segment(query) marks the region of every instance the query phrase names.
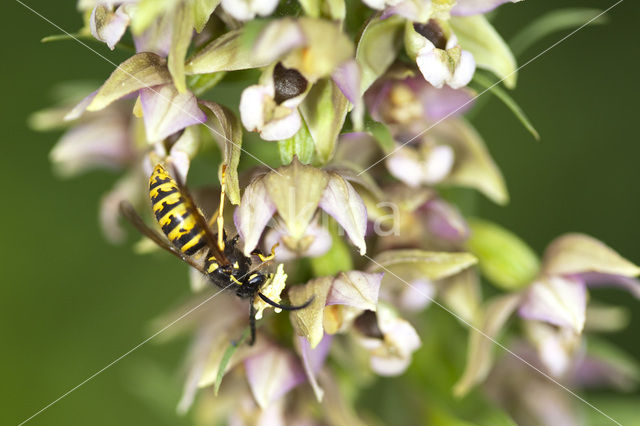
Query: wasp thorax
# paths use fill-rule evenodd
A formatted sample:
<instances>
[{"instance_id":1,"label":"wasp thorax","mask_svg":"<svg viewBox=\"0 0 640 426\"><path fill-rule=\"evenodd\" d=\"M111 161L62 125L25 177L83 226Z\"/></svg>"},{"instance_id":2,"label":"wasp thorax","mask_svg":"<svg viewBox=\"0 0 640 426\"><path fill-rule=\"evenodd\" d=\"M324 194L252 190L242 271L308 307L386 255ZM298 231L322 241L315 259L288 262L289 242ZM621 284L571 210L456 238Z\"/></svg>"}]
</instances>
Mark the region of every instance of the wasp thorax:
<instances>
[{"instance_id":1,"label":"wasp thorax","mask_svg":"<svg viewBox=\"0 0 640 426\"><path fill-rule=\"evenodd\" d=\"M437 49L446 50L447 38L443 30L439 24L434 19L430 19L426 24L414 23L414 30L421 35L431 42Z\"/></svg>"},{"instance_id":2,"label":"wasp thorax","mask_svg":"<svg viewBox=\"0 0 640 426\"><path fill-rule=\"evenodd\" d=\"M273 70L273 77L275 92L274 100L278 104L300 95L306 90L308 83L304 76L301 73L294 69L285 68L281 63L278 63Z\"/></svg>"}]
</instances>

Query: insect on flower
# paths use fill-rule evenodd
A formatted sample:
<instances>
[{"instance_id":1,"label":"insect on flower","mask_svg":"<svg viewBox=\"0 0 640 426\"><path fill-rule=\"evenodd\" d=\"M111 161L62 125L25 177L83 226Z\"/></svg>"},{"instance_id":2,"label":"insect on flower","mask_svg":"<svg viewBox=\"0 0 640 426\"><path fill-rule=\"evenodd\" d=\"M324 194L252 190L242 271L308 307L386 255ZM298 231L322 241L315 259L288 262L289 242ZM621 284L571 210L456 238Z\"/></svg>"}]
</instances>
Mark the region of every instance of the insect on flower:
<instances>
[{"instance_id":1,"label":"insect on flower","mask_svg":"<svg viewBox=\"0 0 640 426\"><path fill-rule=\"evenodd\" d=\"M238 236L228 239L224 230L223 212L225 197L225 165L222 170L220 205L215 214L207 221L201 211L196 205L187 187L178 179L172 177L162 164L157 164L149 179L149 195L155 217L168 241L146 225L142 219L129 203L123 202L120 206L122 214L141 232L161 247L207 276L212 283L223 289L233 290L242 299L250 298L250 325L251 333L250 346L255 342L255 333L256 309L254 305L257 297L275 308L286 310L294 310L303 309L311 303L311 299L301 305L295 306L282 305L265 296L261 290L274 278L274 274L260 272L259 268L275 257L275 245L272 249L270 255L266 255L259 250L254 250L251 255L258 257L261 263L251 269L252 259L244 255L237 246ZM217 224L217 234L213 234L210 226ZM204 262L200 261L204 254Z\"/></svg>"}]
</instances>

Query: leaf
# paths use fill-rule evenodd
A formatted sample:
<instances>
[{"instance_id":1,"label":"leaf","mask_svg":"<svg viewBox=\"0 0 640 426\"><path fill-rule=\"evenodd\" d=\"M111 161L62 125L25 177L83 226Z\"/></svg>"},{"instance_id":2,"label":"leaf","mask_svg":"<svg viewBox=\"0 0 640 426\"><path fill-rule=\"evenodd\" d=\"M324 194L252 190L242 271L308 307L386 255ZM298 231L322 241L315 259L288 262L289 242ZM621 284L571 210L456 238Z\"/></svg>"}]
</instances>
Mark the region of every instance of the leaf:
<instances>
[{"instance_id":1,"label":"leaf","mask_svg":"<svg viewBox=\"0 0 640 426\"><path fill-rule=\"evenodd\" d=\"M490 92L505 104L524 126L533 136L536 140L540 140L540 135L524 112L516 102L512 99L510 95L499 86L500 85L480 73L476 72L473 78L473 82L478 84L481 88Z\"/></svg>"},{"instance_id":2,"label":"leaf","mask_svg":"<svg viewBox=\"0 0 640 426\"><path fill-rule=\"evenodd\" d=\"M510 291L520 289L530 284L536 277L539 271L539 261L536 255L530 247L513 233L493 223L478 219L470 219L468 223L471 230L471 236L467 242L469 250L478 257L480 269L487 278L498 287Z\"/></svg>"},{"instance_id":3,"label":"leaf","mask_svg":"<svg viewBox=\"0 0 640 426\"><path fill-rule=\"evenodd\" d=\"M332 158L338 137L346 118L349 102L334 82L330 79L323 79L315 84L311 89L299 109L302 116L314 141L316 154L320 163L324 165Z\"/></svg>"},{"instance_id":4,"label":"leaf","mask_svg":"<svg viewBox=\"0 0 640 426\"><path fill-rule=\"evenodd\" d=\"M226 176L225 189L230 202L235 205L239 205L241 199L238 174L237 170L239 164L242 147L242 127L239 119L234 115L232 111L225 107L216 103L209 101L202 101L202 104L208 108L216 118L220 132L214 136L224 145L223 154L223 160L226 167ZM221 138L225 140L220 141Z\"/></svg>"},{"instance_id":5,"label":"leaf","mask_svg":"<svg viewBox=\"0 0 640 426\"><path fill-rule=\"evenodd\" d=\"M520 55L535 43L540 40L553 33L574 28L581 27L586 24L592 25L601 24L605 24L610 21L606 15L599 16L602 12L602 10L593 8L576 8L556 9L537 18L522 29L511 40L510 45L512 50L515 55ZM598 19L592 19L598 15Z\"/></svg>"},{"instance_id":6,"label":"leaf","mask_svg":"<svg viewBox=\"0 0 640 426\"><path fill-rule=\"evenodd\" d=\"M228 347L224 353L219 366L217 373L216 380L214 384L214 393L217 397L221 383L226 371L227 366L233 355L242 344L246 340L250 333L250 328L246 328L238 342L230 342Z\"/></svg>"},{"instance_id":7,"label":"leaf","mask_svg":"<svg viewBox=\"0 0 640 426\"><path fill-rule=\"evenodd\" d=\"M476 62L477 66L488 70L496 74L505 84L509 88L515 88L517 77L517 70L515 58L505 42L489 22L483 15L477 15L466 17L451 17L450 22L462 48L472 53Z\"/></svg>"},{"instance_id":8,"label":"leaf","mask_svg":"<svg viewBox=\"0 0 640 426\"><path fill-rule=\"evenodd\" d=\"M372 20L365 28L357 46L356 55L356 60L360 67L361 71L361 93L363 93L372 85L375 80L383 74L396 58L402 40L404 21L399 17L395 16L383 20L377 19Z\"/></svg>"},{"instance_id":9,"label":"leaf","mask_svg":"<svg viewBox=\"0 0 640 426\"><path fill-rule=\"evenodd\" d=\"M190 44L193 32L194 22L194 14L190 3L185 0L177 5L172 15L173 18L171 46L168 56L168 68L173 78L174 84L180 93L185 93L187 89L185 79L185 70L184 62L188 48Z\"/></svg>"},{"instance_id":10,"label":"leaf","mask_svg":"<svg viewBox=\"0 0 640 426\"><path fill-rule=\"evenodd\" d=\"M136 54L119 65L101 87L87 108L88 111L97 111L104 108L116 100L128 94L146 87L150 87L171 82L171 76L166 66L166 61L158 55L148 52L144 52Z\"/></svg>"},{"instance_id":11,"label":"leaf","mask_svg":"<svg viewBox=\"0 0 640 426\"><path fill-rule=\"evenodd\" d=\"M311 164L313 161L315 149L315 143L303 118L301 128L295 135L290 138L284 140L278 141L278 145L281 161L283 165L289 164L296 155L300 162L304 164Z\"/></svg>"},{"instance_id":12,"label":"leaf","mask_svg":"<svg viewBox=\"0 0 640 426\"><path fill-rule=\"evenodd\" d=\"M269 61L258 57L254 54L252 46L243 42L243 30L232 30L217 38L211 42L187 60L185 71L188 74L202 74L223 71L229 71L263 67L269 65Z\"/></svg>"},{"instance_id":13,"label":"leaf","mask_svg":"<svg viewBox=\"0 0 640 426\"><path fill-rule=\"evenodd\" d=\"M201 33L204 28L209 20L210 16L213 12L220 2L220 0L191 0L191 6L193 11L194 21L194 27L197 32Z\"/></svg>"},{"instance_id":14,"label":"leaf","mask_svg":"<svg viewBox=\"0 0 640 426\"><path fill-rule=\"evenodd\" d=\"M390 268L399 268L400 270L418 266L422 276L432 280L438 280L455 274L477 263L477 258L468 253L458 253L436 252L426 251L414 249L399 249L397 250L388 250L377 255L368 269L370 271L384 271Z\"/></svg>"}]
</instances>

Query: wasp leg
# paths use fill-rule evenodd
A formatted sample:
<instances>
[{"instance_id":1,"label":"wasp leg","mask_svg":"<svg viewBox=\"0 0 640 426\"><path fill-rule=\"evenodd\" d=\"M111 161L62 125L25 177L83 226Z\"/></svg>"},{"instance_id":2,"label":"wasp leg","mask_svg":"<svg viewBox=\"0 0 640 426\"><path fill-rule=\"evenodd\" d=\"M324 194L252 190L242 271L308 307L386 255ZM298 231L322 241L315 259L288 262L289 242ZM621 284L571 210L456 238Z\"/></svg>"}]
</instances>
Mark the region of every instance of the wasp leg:
<instances>
[{"instance_id":1,"label":"wasp leg","mask_svg":"<svg viewBox=\"0 0 640 426\"><path fill-rule=\"evenodd\" d=\"M223 216L225 200L226 171L226 164L223 163L221 169L221 180L220 178L221 190L219 208L216 216L216 220L218 228L217 244L220 251L224 252L225 248L224 227L224 216Z\"/></svg>"},{"instance_id":2,"label":"wasp leg","mask_svg":"<svg viewBox=\"0 0 640 426\"><path fill-rule=\"evenodd\" d=\"M271 248L270 255L266 255L259 249L257 249L251 252L252 255L254 255L258 256L263 263L271 260L275 258L275 250L279 245L279 243L277 243Z\"/></svg>"},{"instance_id":3,"label":"wasp leg","mask_svg":"<svg viewBox=\"0 0 640 426\"><path fill-rule=\"evenodd\" d=\"M256 310L254 306L254 301L255 297L251 299L250 304L250 332L251 332L249 344L251 346L255 343L256 333L256 321L255 317L256 313Z\"/></svg>"},{"instance_id":4,"label":"wasp leg","mask_svg":"<svg viewBox=\"0 0 640 426\"><path fill-rule=\"evenodd\" d=\"M305 308L311 304L314 300L314 296L310 297L304 304L295 306L287 305L282 305L273 301L266 296L259 292L258 291L258 296L266 303L276 308L289 311L297 310Z\"/></svg>"}]
</instances>

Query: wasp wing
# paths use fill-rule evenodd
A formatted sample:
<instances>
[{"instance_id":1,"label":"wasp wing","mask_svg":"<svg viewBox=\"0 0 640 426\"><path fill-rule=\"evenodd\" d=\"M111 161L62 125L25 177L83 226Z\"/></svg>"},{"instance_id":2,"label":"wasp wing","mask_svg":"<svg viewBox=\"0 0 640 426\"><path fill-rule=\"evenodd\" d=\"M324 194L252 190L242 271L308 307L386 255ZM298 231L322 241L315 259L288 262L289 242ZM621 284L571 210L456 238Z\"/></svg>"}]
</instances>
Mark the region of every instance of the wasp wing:
<instances>
[{"instance_id":1,"label":"wasp wing","mask_svg":"<svg viewBox=\"0 0 640 426\"><path fill-rule=\"evenodd\" d=\"M138 214L131 204L123 200L119 205L121 214L144 235L150 239L160 247L164 249L202 273L206 274L201 265L197 263L190 257L184 255L172 246L162 237L148 226Z\"/></svg>"}]
</instances>

